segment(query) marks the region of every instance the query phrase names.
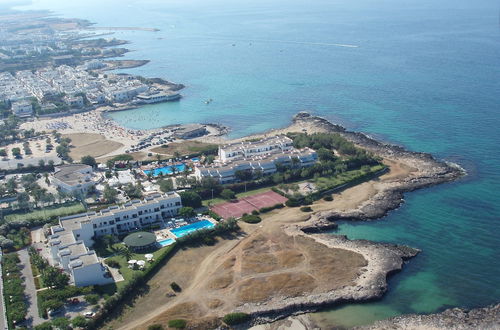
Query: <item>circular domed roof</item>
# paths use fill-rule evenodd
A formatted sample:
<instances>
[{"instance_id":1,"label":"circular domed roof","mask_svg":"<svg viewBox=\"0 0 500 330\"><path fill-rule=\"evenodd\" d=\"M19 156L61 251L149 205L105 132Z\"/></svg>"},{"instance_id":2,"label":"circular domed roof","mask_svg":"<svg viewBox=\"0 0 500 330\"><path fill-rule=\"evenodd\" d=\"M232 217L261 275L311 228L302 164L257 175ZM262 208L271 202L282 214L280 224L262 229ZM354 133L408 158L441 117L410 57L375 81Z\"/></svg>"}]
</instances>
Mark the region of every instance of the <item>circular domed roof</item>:
<instances>
[{"instance_id":1,"label":"circular domed roof","mask_svg":"<svg viewBox=\"0 0 500 330\"><path fill-rule=\"evenodd\" d=\"M156 237L153 233L147 232L137 232L130 234L124 238L124 243L129 247L136 248L145 247L150 245L156 242Z\"/></svg>"}]
</instances>

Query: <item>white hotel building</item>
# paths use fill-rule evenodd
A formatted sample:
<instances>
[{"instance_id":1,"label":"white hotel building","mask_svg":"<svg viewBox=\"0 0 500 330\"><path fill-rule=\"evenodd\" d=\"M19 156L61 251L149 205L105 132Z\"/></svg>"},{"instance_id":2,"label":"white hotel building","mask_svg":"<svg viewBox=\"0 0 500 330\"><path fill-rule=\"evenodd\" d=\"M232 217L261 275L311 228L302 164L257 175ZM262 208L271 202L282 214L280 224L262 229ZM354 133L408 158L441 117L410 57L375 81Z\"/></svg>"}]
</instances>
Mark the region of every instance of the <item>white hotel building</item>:
<instances>
[{"instance_id":1,"label":"white hotel building","mask_svg":"<svg viewBox=\"0 0 500 330\"><path fill-rule=\"evenodd\" d=\"M237 181L236 172L241 171L249 171L253 173L259 172L266 176L274 173L278 171L277 165L293 165L299 167L306 167L314 165L317 161L317 155L315 151L309 148L299 149L295 149L292 140L285 136L275 136L252 142L245 142L237 143L221 146L218 153L219 156L217 162L211 165L201 166L197 166L194 171L195 177L199 180L206 177L211 177L218 180L222 184L231 183Z\"/></svg>"},{"instance_id":2,"label":"white hotel building","mask_svg":"<svg viewBox=\"0 0 500 330\"><path fill-rule=\"evenodd\" d=\"M99 212L84 213L60 218L59 225L52 226L49 241L50 254L52 258L52 264L59 266L69 273L73 282L77 286L100 285L109 283L114 280L107 275L107 271L93 250L89 249L94 244L93 237L111 234L121 234L140 229L152 223L177 215L178 211L182 206L180 197L175 191L164 194L157 193L140 200L133 200L123 205L110 207Z\"/></svg>"}]
</instances>

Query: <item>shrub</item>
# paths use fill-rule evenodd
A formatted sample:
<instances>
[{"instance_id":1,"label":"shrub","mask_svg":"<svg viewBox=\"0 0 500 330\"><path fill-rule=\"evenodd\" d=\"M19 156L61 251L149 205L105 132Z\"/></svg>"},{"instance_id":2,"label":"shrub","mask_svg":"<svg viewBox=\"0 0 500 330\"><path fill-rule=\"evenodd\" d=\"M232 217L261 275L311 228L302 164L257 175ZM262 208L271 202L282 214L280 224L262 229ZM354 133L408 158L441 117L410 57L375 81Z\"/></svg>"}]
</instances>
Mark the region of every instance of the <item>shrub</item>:
<instances>
[{"instance_id":1,"label":"shrub","mask_svg":"<svg viewBox=\"0 0 500 330\"><path fill-rule=\"evenodd\" d=\"M272 206L266 207L264 207L259 210L261 214L262 213L266 213L271 211L275 209L280 209L284 207L284 205L280 203L279 203Z\"/></svg>"},{"instance_id":2,"label":"shrub","mask_svg":"<svg viewBox=\"0 0 500 330\"><path fill-rule=\"evenodd\" d=\"M304 206L299 209L303 212L312 212L312 208L309 206Z\"/></svg>"},{"instance_id":3,"label":"shrub","mask_svg":"<svg viewBox=\"0 0 500 330\"><path fill-rule=\"evenodd\" d=\"M300 206L300 202L298 200L294 199L289 199L289 200L285 202L286 206L291 207L296 207Z\"/></svg>"},{"instance_id":4,"label":"shrub","mask_svg":"<svg viewBox=\"0 0 500 330\"><path fill-rule=\"evenodd\" d=\"M89 294L84 296L85 301L92 305L94 305L98 303L99 299L99 295L95 294Z\"/></svg>"},{"instance_id":5,"label":"shrub","mask_svg":"<svg viewBox=\"0 0 500 330\"><path fill-rule=\"evenodd\" d=\"M177 292L181 292L182 290L180 286L175 282L172 282L170 285L173 291Z\"/></svg>"},{"instance_id":6,"label":"shrub","mask_svg":"<svg viewBox=\"0 0 500 330\"><path fill-rule=\"evenodd\" d=\"M84 316L80 316L82 315L75 317L71 322L72 326L75 327L85 328L86 327L88 323Z\"/></svg>"},{"instance_id":7,"label":"shrub","mask_svg":"<svg viewBox=\"0 0 500 330\"><path fill-rule=\"evenodd\" d=\"M120 265L118 261L111 259L106 259L104 262L110 267L116 268L120 268Z\"/></svg>"},{"instance_id":8,"label":"shrub","mask_svg":"<svg viewBox=\"0 0 500 330\"><path fill-rule=\"evenodd\" d=\"M168 322L168 326L172 328L181 329L185 328L187 324L186 320L180 319L173 319L175 320L171 320Z\"/></svg>"},{"instance_id":9,"label":"shrub","mask_svg":"<svg viewBox=\"0 0 500 330\"><path fill-rule=\"evenodd\" d=\"M259 211L255 210L253 210L252 213L252 215L259 215Z\"/></svg>"},{"instance_id":10,"label":"shrub","mask_svg":"<svg viewBox=\"0 0 500 330\"><path fill-rule=\"evenodd\" d=\"M252 215L254 214L248 215L249 214L242 216L241 220L247 223L249 223L253 224L261 222L261 218L257 215Z\"/></svg>"},{"instance_id":11,"label":"shrub","mask_svg":"<svg viewBox=\"0 0 500 330\"><path fill-rule=\"evenodd\" d=\"M225 315L222 321L228 325L233 325L240 324L246 322L250 319L250 316L249 315L245 313L238 312L236 313L230 313Z\"/></svg>"},{"instance_id":12,"label":"shrub","mask_svg":"<svg viewBox=\"0 0 500 330\"><path fill-rule=\"evenodd\" d=\"M165 328L162 325L158 324L154 324L147 327L149 328L146 329L151 330L162 330Z\"/></svg>"},{"instance_id":13,"label":"shrub","mask_svg":"<svg viewBox=\"0 0 500 330\"><path fill-rule=\"evenodd\" d=\"M220 195L223 199L230 200L235 199L236 197L235 192L229 189L224 189L220 194Z\"/></svg>"},{"instance_id":14,"label":"shrub","mask_svg":"<svg viewBox=\"0 0 500 330\"><path fill-rule=\"evenodd\" d=\"M333 201L333 197L330 195L328 195L324 197L323 200L326 201Z\"/></svg>"}]
</instances>

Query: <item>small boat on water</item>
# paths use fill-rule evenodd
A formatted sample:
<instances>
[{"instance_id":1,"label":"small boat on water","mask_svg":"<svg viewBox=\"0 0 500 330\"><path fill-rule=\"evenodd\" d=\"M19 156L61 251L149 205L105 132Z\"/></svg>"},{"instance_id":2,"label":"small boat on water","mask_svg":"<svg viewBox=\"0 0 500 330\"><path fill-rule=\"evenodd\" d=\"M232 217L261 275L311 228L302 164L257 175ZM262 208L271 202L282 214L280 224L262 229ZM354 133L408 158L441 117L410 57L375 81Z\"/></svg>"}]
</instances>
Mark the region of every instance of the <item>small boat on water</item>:
<instances>
[{"instance_id":1,"label":"small boat on water","mask_svg":"<svg viewBox=\"0 0 500 330\"><path fill-rule=\"evenodd\" d=\"M213 101L213 99L211 98L207 100L206 99L205 104L207 104L207 105Z\"/></svg>"}]
</instances>

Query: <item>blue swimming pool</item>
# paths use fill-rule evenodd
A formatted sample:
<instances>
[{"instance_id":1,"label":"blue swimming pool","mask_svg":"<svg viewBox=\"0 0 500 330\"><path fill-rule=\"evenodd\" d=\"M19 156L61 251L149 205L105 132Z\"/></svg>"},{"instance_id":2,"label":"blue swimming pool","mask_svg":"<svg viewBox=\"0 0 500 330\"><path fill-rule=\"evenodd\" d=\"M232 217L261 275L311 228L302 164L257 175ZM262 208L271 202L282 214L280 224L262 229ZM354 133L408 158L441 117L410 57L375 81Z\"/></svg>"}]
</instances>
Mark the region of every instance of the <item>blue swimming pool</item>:
<instances>
[{"instance_id":1,"label":"blue swimming pool","mask_svg":"<svg viewBox=\"0 0 500 330\"><path fill-rule=\"evenodd\" d=\"M173 173L173 172L172 168L176 167L175 168L176 173L183 172L186 168L185 164L179 164L177 165L160 167L153 170L145 170L143 171L145 175L149 176L150 173L152 173L153 177L156 177L160 175L160 174L164 175L168 175Z\"/></svg>"},{"instance_id":2,"label":"blue swimming pool","mask_svg":"<svg viewBox=\"0 0 500 330\"><path fill-rule=\"evenodd\" d=\"M184 226L174 229L170 230L177 238L184 236L197 230L206 228L210 228L215 226L214 224L207 220L204 220Z\"/></svg>"},{"instance_id":3,"label":"blue swimming pool","mask_svg":"<svg viewBox=\"0 0 500 330\"><path fill-rule=\"evenodd\" d=\"M159 243L162 247L164 247L172 244L176 241L174 239L168 238L170 239L165 239L157 242Z\"/></svg>"}]
</instances>

